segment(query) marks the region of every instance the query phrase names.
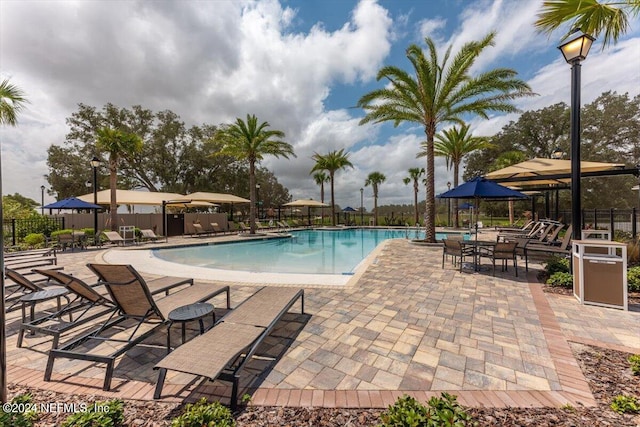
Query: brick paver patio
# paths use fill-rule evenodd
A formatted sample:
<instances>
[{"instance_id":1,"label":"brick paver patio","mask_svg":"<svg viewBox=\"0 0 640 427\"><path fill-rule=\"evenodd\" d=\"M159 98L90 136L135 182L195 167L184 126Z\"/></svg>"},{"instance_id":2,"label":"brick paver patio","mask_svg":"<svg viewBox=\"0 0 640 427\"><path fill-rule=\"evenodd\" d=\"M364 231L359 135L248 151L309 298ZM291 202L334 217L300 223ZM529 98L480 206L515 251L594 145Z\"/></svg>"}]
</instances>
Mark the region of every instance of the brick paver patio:
<instances>
[{"instance_id":1,"label":"brick paver patio","mask_svg":"<svg viewBox=\"0 0 640 427\"><path fill-rule=\"evenodd\" d=\"M461 403L470 406L560 406L564 404L593 406L595 401L567 342L574 341L640 353L640 312L579 305L573 297L545 294L535 279L535 267L526 276L523 267L517 280L511 266L508 272L460 272L448 262L441 268L441 248L410 245L406 240L388 241L361 276L345 286L305 286L305 315L298 314L297 305L284 319L258 352L261 357L250 362L241 379L241 387L252 396L252 405L266 405L362 407L385 407L405 393L423 400L444 390L457 395ZM151 399L157 373L151 367L164 356L166 335L158 332L144 345L131 350L116 365L112 392L101 391L104 367L77 361L55 361L53 381L43 382L43 372L51 339L45 337L26 337L24 348L16 349L16 335L20 311L8 314L8 381L62 392L87 393L131 399ZM222 382L207 383L188 375L169 372L163 394L163 400L194 400L204 395L228 402L227 384ZM104 250L59 254L59 264L80 277L92 277L84 264L102 260ZM244 284L230 283L233 308L258 288ZM222 299L215 304L224 307Z\"/></svg>"}]
</instances>

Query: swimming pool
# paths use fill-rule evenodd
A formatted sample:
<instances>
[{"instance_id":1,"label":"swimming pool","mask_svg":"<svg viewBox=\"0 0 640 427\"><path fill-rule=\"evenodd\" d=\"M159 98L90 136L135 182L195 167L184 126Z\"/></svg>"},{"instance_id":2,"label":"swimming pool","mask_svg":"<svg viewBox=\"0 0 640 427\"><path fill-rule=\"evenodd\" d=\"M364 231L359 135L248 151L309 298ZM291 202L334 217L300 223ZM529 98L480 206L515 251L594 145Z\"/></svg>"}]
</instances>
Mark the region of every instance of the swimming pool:
<instances>
[{"instance_id":1,"label":"swimming pool","mask_svg":"<svg viewBox=\"0 0 640 427\"><path fill-rule=\"evenodd\" d=\"M153 256L166 261L186 265L216 269L264 273L291 273L345 275L352 274L360 262L382 241L395 238L422 238L424 233L416 235L415 231L385 229L346 229L344 230L305 230L292 232L290 237L208 245L156 249L152 251ZM440 234L439 239L446 237Z\"/></svg>"}]
</instances>

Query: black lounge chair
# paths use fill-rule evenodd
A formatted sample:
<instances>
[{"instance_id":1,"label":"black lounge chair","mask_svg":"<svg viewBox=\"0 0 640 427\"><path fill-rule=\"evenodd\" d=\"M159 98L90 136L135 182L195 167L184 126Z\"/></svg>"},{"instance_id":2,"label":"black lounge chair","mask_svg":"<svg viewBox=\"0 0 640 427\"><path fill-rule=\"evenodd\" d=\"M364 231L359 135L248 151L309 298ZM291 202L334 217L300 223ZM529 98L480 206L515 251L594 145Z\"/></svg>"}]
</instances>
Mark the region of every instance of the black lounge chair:
<instances>
[{"instance_id":1,"label":"black lounge chair","mask_svg":"<svg viewBox=\"0 0 640 427\"><path fill-rule=\"evenodd\" d=\"M116 359L130 349L155 333L159 328L168 323L168 315L173 309L198 302L204 302L226 291L228 307L230 297L228 286L217 286L197 284L181 289L155 301L145 281L131 265L88 264L88 267L102 279L116 308L108 318L96 329L73 339L59 348L50 350L44 377L44 381L50 381L55 359L62 358L81 360L107 364L103 389L109 391ZM117 338L118 332L126 337ZM127 328L126 323L134 323Z\"/></svg>"},{"instance_id":2,"label":"black lounge chair","mask_svg":"<svg viewBox=\"0 0 640 427\"><path fill-rule=\"evenodd\" d=\"M11 311L17 309L19 302L22 309L22 314L23 322L26 318L25 309L28 303L31 307L32 318L35 305L39 302L43 302L52 299L57 299L58 310L61 310L61 302L60 298L65 298L69 301L67 296L63 293L57 292L65 288L58 286L53 286L43 285L38 281L31 280L19 272L11 268L5 268L5 276L14 283L5 285L5 290L9 291L5 298L6 303L12 303L6 307L6 311ZM30 301L24 301L24 297L30 295L35 297Z\"/></svg>"},{"instance_id":3,"label":"black lounge chair","mask_svg":"<svg viewBox=\"0 0 640 427\"><path fill-rule=\"evenodd\" d=\"M251 359L261 343L267 337L278 322L297 300L301 299L301 312L304 313L304 290L292 288L264 287L254 294L225 316L210 330L176 349L160 361L154 368L159 370L154 399L160 398L168 369L204 377L212 380L219 379L232 382L231 408L235 409L237 405L240 372Z\"/></svg>"}]
</instances>

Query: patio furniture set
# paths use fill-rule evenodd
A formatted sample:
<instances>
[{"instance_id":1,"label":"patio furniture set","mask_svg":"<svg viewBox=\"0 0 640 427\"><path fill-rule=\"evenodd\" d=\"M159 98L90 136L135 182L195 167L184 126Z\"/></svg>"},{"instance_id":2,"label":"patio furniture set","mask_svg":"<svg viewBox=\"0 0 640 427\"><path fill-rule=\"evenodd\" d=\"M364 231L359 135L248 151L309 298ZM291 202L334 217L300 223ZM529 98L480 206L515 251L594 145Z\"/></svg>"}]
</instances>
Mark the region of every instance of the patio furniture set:
<instances>
[{"instance_id":1,"label":"patio furniture set","mask_svg":"<svg viewBox=\"0 0 640 427\"><path fill-rule=\"evenodd\" d=\"M52 339L44 376L45 381L51 381L56 359L83 360L106 365L103 389L110 390L116 360L126 352L158 332L160 328L167 328L166 356L153 367L159 371L154 398L160 398L167 372L171 370L191 374L213 380L218 379L232 382L231 405L234 409L237 403L240 373L275 326L297 301L301 299L301 312L304 313L304 290L295 288L263 287L235 308L231 310L230 287L196 283L191 279L164 277L147 281L131 265L90 264L86 265L97 277L96 283L89 283L57 269L34 268L32 273L38 277L33 279L7 268L7 277L14 283L8 286L19 288L9 299L23 309L16 346L23 347L26 334L50 335ZM222 294L226 295L226 314L217 320L211 300ZM182 342L176 348L172 348L170 329L176 322L182 328ZM190 341L186 341L185 324L198 321L200 335ZM36 314L36 305L56 298L57 304ZM79 330L83 331L61 344L61 340L69 333ZM208 330L204 325L205 317L213 320Z\"/></svg>"}]
</instances>

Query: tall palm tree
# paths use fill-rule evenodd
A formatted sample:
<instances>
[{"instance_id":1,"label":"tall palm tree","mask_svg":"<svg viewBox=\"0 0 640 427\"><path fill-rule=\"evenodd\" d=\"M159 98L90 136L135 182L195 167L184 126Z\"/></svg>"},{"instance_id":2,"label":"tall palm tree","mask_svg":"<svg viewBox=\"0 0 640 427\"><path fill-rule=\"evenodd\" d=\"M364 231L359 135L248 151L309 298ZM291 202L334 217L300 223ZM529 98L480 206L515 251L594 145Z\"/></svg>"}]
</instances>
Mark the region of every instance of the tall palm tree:
<instances>
[{"instance_id":1,"label":"tall palm tree","mask_svg":"<svg viewBox=\"0 0 640 427\"><path fill-rule=\"evenodd\" d=\"M616 0L607 2L595 0L545 0L535 25L540 32L550 33L565 23L570 22L568 35L572 29L579 28L586 33L596 37L604 31L604 37L602 45L603 49L612 42L616 43L621 35L627 32L629 25L629 15L636 16L640 13L640 0Z\"/></svg>"},{"instance_id":2,"label":"tall palm tree","mask_svg":"<svg viewBox=\"0 0 640 427\"><path fill-rule=\"evenodd\" d=\"M331 179L330 178L327 174L322 171L319 171L315 173L314 172L313 176L315 183L320 186L320 188L321 202L324 203L324 183L329 181ZM321 210L321 224L325 225L324 224L324 207L322 207Z\"/></svg>"},{"instance_id":3,"label":"tall palm tree","mask_svg":"<svg viewBox=\"0 0 640 427\"><path fill-rule=\"evenodd\" d=\"M331 209L332 225L336 226L335 215L335 195L334 191L335 173L337 171L349 167L353 168L353 164L349 160L349 153L344 153L344 149L335 150L323 155L316 153L311 157L316 162L310 172L321 171L328 171L331 187Z\"/></svg>"},{"instance_id":4,"label":"tall palm tree","mask_svg":"<svg viewBox=\"0 0 640 427\"><path fill-rule=\"evenodd\" d=\"M10 83L7 78L0 83L0 125L17 126L17 114L23 109L25 104L28 102L23 91L16 86ZM0 402L7 402L6 356L5 297L4 274L0 274L0 376ZM4 239L0 237L0 271L4 271ZM1 168L1 149L0 151L0 219L3 218L2 201Z\"/></svg>"},{"instance_id":5,"label":"tall palm tree","mask_svg":"<svg viewBox=\"0 0 640 427\"><path fill-rule=\"evenodd\" d=\"M420 178L425 174L425 168L409 168L408 170L409 176L404 178L403 179L404 184L407 185L413 181L414 201L414 219L415 225L418 225L419 221L418 201L419 185Z\"/></svg>"},{"instance_id":6,"label":"tall palm tree","mask_svg":"<svg viewBox=\"0 0 640 427\"><path fill-rule=\"evenodd\" d=\"M427 186L426 209L426 240L435 243L434 141L438 126L447 122L461 123L463 115L472 114L488 119L488 111L513 112L518 109L511 104L512 100L522 96L533 95L529 86L523 81L516 78L516 71L504 68L493 69L473 76L469 72L478 57L487 47L493 45L495 34L491 33L479 42L474 41L466 43L455 56L451 57L451 45L440 62L434 40L425 38L429 53L428 58L420 46L414 45L408 47L406 54L413 67L414 76L395 66L386 66L379 70L377 80L388 80L384 88L375 90L361 97L357 104L367 112L360 124L391 121L396 126L403 122L409 122L421 124L426 135L426 162Z\"/></svg>"},{"instance_id":7,"label":"tall palm tree","mask_svg":"<svg viewBox=\"0 0 640 427\"><path fill-rule=\"evenodd\" d=\"M453 169L453 182L454 188L458 186L459 182L459 173L460 165L465 156L476 150L492 147L486 138L472 136L469 125L464 123L459 127L455 126L449 129L444 130L440 133L436 135L436 140L434 144L434 152L435 156L445 157L447 169ZM459 225L458 199L454 199L454 224L457 229ZM426 156L426 143L421 145L423 149L417 154L417 158Z\"/></svg>"},{"instance_id":8,"label":"tall palm tree","mask_svg":"<svg viewBox=\"0 0 640 427\"><path fill-rule=\"evenodd\" d=\"M365 186L371 186L373 190L374 202L374 226L378 226L378 218L377 203L379 190L379 186L386 180L386 175L376 171L369 174L365 182Z\"/></svg>"},{"instance_id":9,"label":"tall palm tree","mask_svg":"<svg viewBox=\"0 0 640 427\"><path fill-rule=\"evenodd\" d=\"M256 223L256 165L267 155L289 159L289 156L296 157L292 146L281 139L285 137L284 131L276 130L269 130L270 125L267 121L259 124L256 116L247 114L246 122L239 117L234 124L224 126L215 137L221 144L221 148L217 155L229 155L247 163L249 167L250 213L250 233L255 235Z\"/></svg>"},{"instance_id":10,"label":"tall palm tree","mask_svg":"<svg viewBox=\"0 0 640 427\"><path fill-rule=\"evenodd\" d=\"M110 176L109 180L110 186L110 226L113 231L117 230L117 169L121 158L129 158L142 151L143 145L143 141L138 135L111 128L105 127L97 130L97 137L96 144L98 149L109 153L109 166Z\"/></svg>"}]
</instances>

